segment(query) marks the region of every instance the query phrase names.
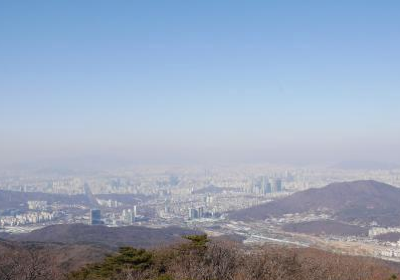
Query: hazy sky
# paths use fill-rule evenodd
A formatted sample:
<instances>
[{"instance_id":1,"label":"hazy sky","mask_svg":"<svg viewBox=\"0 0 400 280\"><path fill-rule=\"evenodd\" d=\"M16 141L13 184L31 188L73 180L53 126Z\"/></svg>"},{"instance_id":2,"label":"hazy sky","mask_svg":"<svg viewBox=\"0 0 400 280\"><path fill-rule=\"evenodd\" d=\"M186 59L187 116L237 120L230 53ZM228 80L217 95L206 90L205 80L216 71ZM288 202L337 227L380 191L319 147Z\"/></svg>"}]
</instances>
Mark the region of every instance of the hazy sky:
<instances>
[{"instance_id":1,"label":"hazy sky","mask_svg":"<svg viewBox=\"0 0 400 280\"><path fill-rule=\"evenodd\" d=\"M72 1L0 1L0 163L37 159L116 155L138 161L257 161L320 162L350 160L399 161L400 147L400 1L394 1L186 1Z\"/></svg>"}]
</instances>

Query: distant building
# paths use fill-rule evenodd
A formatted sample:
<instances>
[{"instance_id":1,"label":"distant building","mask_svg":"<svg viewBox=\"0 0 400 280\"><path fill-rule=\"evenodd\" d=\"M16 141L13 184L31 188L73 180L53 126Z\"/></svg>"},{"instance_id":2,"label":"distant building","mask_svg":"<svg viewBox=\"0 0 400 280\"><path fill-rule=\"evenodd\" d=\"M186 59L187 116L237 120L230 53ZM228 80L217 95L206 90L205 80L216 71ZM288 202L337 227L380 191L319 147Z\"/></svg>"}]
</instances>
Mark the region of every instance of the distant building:
<instances>
[{"instance_id":1,"label":"distant building","mask_svg":"<svg viewBox=\"0 0 400 280\"><path fill-rule=\"evenodd\" d=\"M137 207L135 204L133 207L133 218L135 219L137 216Z\"/></svg>"},{"instance_id":2,"label":"distant building","mask_svg":"<svg viewBox=\"0 0 400 280\"><path fill-rule=\"evenodd\" d=\"M197 214L198 218L203 218L204 216L204 208L203 207L199 207L197 210Z\"/></svg>"},{"instance_id":3,"label":"distant building","mask_svg":"<svg viewBox=\"0 0 400 280\"><path fill-rule=\"evenodd\" d=\"M198 218L198 211L194 208L189 208L189 211L188 216L189 220L193 220Z\"/></svg>"},{"instance_id":4,"label":"distant building","mask_svg":"<svg viewBox=\"0 0 400 280\"><path fill-rule=\"evenodd\" d=\"M272 192L272 188L269 180L267 176L263 176L261 179L261 185L260 183L261 189L261 194L265 194L264 195Z\"/></svg>"},{"instance_id":5,"label":"distant building","mask_svg":"<svg viewBox=\"0 0 400 280\"><path fill-rule=\"evenodd\" d=\"M46 209L48 205L47 206L47 201L28 201L27 204L28 204L28 208L31 210L44 210Z\"/></svg>"},{"instance_id":6,"label":"distant building","mask_svg":"<svg viewBox=\"0 0 400 280\"><path fill-rule=\"evenodd\" d=\"M135 222L138 216L137 215L136 205L132 208L134 209L124 209L122 213L122 219L124 223L130 225L134 222Z\"/></svg>"},{"instance_id":7,"label":"distant building","mask_svg":"<svg viewBox=\"0 0 400 280\"><path fill-rule=\"evenodd\" d=\"M260 195L264 195L268 194L272 192L272 189L270 181L267 176L262 176L253 181L252 193L258 194Z\"/></svg>"},{"instance_id":8,"label":"distant building","mask_svg":"<svg viewBox=\"0 0 400 280\"><path fill-rule=\"evenodd\" d=\"M206 214L204 210L204 207L198 207L197 209L195 208L189 208L188 215L189 220L193 220L195 219L202 218L206 217Z\"/></svg>"},{"instance_id":9,"label":"distant building","mask_svg":"<svg viewBox=\"0 0 400 280\"><path fill-rule=\"evenodd\" d=\"M103 224L102 220L101 219L101 210L97 209L91 209L90 212L90 224L92 225L96 225Z\"/></svg>"},{"instance_id":10,"label":"distant building","mask_svg":"<svg viewBox=\"0 0 400 280\"><path fill-rule=\"evenodd\" d=\"M282 190L282 180L280 179L271 179L270 181L271 187L271 191L274 192L281 192Z\"/></svg>"},{"instance_id":11,"label":"distant building","mask_svg":"<svg viewBox=\"0 0 400 280\"><path fill-rule=\"evenodd\" d=\"M165 200L164 207L164 213L166 214L170 213L171 209L170 205L170 201L169 200Z\"/></svg>"},{"instance_id":12,"label":"distant building","mask_svg":"<svg viewBox=\"0 0 400 280\"><path fill-rule=\"evenodd\" d=\"M130 209L126 210L123 210L122 215L122 219L125 224L131 225L133 221L133 211Z\"/></svg>"},{"instance_id":13,"label":"distant building","mask_svg":"<svg viewBox=\"0 0 400 280\"><path fill-rule=\"evenodd\" d=\"M206 205L207 206L213 203L213 197L208 194L209 195L205 196L203 200Z\"/></svg>"}]
</instances>

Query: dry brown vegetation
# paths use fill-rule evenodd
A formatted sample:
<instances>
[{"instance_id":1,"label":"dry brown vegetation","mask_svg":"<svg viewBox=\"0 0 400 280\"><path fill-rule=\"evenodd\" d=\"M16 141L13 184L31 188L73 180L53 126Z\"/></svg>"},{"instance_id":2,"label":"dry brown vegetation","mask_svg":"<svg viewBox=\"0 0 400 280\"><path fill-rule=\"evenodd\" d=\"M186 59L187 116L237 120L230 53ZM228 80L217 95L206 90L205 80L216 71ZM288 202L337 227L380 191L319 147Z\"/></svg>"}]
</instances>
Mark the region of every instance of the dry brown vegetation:
<instances>
[{"instance_id":1,"label":"dry brown vegetation","mask_svg":"<svg viewBox=\"0 0 400 280\"><path fill-rule=\"evenodd\" d=\"M290 280L296 279L301 280L325 279L346 280L385 280L392 277L394 271L380 261L364 258L345 256L323 252L318 250L289 248L273 246L268 246L250 250L229 241L210 241L204 236L191 236L190 243L149 252L131 252L122 258L123 253L107 259L105 262L87 267L71 275L70 279L78 280L89 279L110 279L121 280L125 279L202 280ZM124 259L126 263L118 262Z\"/></svg>"},{"instance_id":2,"label":"dry brown vegetation","mask_svg":"<svg viewBox=\"0 0 400 280\"><path fill-rule=\"evenodd\" d=\"M48 280L52 279L89 280L109 279L116 280L257 280L318 280L322 279L331 280L388 280L396 272L385 263L374 259L346 256L310 249L301 249L276 246L267 246L249 249L230 241L216 241L210 240L205 236L190 236L187 243L149 251L125 247L120 249L119 253L109 255L102 261L82 267L74 272L67 273L62 269L62 265L46 247L37 247L19 248L3 246L0 252L0 280Z\"/></svg>"},{"instance_id":3,"label":"dry brown vegetation","mask_svg":"<svg viewBox=\"0 0 400 280\"><path fill-rule=\"evenodd\" d=\"M35 246L19 247L9 244L2 244L0 255L0 280L48 280L59 279L63 277L53 260L49 256L48 248Z\"/></svg>"}]
</instances>

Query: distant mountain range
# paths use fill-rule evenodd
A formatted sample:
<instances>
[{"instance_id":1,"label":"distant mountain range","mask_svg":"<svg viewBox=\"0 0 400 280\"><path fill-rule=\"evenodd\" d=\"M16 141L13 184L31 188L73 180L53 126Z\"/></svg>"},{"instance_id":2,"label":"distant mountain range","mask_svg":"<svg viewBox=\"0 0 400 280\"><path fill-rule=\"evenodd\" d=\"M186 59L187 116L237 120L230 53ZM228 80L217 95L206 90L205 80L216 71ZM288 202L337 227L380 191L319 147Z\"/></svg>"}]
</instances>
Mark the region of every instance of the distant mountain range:
<instances>
[{"instance_id":1,"label":"distant mountain range","mask_svg":"<svg viewBox=\"0 0 400 280\"><path fill-rule=\"evenodd\" d=\"M332 215L335 220L347 223L350 222L358 222L368 224L374 221L383 226L400 226L400 189L393 186L375 181L370 180L366 181L359 181L339 183L334 183L319 189L311 189L299 192L287 197L272 202L233 212L228 217L238 220L263 220L270 217L280 217L285 214L304 213L328 213Z\"/></svg>"}]
</instances>

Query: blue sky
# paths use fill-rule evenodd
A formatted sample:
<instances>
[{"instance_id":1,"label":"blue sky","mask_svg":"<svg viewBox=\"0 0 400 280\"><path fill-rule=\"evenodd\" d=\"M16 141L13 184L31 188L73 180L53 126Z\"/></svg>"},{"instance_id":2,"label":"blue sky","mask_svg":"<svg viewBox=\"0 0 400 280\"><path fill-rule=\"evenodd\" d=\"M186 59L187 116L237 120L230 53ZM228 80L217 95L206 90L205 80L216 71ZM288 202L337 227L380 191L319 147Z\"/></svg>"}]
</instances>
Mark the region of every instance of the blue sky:
<instances>
[{"instance_id":1,"label":"blue sky","mask_svg":"<svg viewBox=\"0 0 400 280\"><path fill-rule=\"evenodd\" d=\"M400 74L400 3L396 1L97 1L0 1L0 161L9 162L53 158L75 157L98 155L131 158L137 161L233 161L328 162L350 160L398 161L400 153Z\"/></svg>"}]
</instances>

